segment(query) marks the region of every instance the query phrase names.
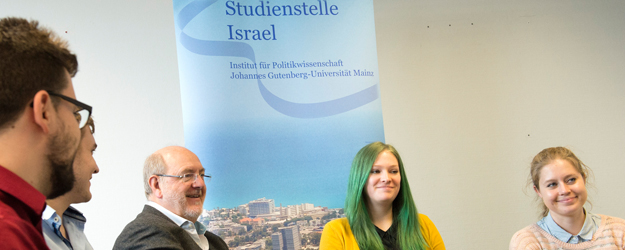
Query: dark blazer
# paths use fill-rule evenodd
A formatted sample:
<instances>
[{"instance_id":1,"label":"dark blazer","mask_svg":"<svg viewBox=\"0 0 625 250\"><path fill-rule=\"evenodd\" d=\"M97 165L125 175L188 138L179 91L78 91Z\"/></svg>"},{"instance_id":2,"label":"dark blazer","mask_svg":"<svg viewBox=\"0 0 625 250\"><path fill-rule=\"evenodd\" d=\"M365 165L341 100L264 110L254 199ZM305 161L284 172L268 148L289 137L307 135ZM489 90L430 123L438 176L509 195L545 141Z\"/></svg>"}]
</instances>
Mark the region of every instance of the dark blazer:
<instances>
[{"instance_id":1,"label":"dark blazer","mask_svg":"<svg viewBox=\"0 0 625 250\"><path fill-rule=\"evenodd\" d=\"M175 249L180 250L195 249L200 250L200 248L186 231L177 225L165 215L156 209L148 205L145 205L143 211L131 222L126 226L115 242L113 249ZM221 238L216 235L206 231L205 235L208 240L210 250L228 250L228 246Z\"/></svg>"}]
</instances>

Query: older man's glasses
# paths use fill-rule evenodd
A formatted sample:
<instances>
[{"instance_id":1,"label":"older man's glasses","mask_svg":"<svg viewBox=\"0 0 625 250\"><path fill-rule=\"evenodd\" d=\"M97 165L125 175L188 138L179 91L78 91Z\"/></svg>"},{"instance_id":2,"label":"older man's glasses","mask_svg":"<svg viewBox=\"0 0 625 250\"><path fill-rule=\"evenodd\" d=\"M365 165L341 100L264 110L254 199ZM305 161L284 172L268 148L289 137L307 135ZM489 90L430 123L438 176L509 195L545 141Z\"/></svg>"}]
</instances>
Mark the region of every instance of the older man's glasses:
<instances>
[{"instance_id":1,"label":"older man's glasses","mask_svg":"<svg viewBox=\"0 0 625 250\"><path fill-rule=\"evenodd\" d=\"M203 178L204 182L206 183L210 182L211 178L211 176L210 175L200 174L192 174L176 175L156 174L156 176L169 177L174 177L178 178L184 182L188 182L197 180L199 176L200 177Z\"/></svg>"},{"instance_id":2,"label":"older man's glasses","mask_svg":"<svg viewBox=\"0 0 625 250\"><path fill-rule=\"evenodd\" d=\"M92 112L92 107L86 104L61 94L56 93L51 91L46 91L50 94L49 95L58 97L73 104L79 108L80 109L76 111L75 110L74 115L76 119L79 124L79 128L82 129L87 123Z\"/></svg>"}]
</instances>

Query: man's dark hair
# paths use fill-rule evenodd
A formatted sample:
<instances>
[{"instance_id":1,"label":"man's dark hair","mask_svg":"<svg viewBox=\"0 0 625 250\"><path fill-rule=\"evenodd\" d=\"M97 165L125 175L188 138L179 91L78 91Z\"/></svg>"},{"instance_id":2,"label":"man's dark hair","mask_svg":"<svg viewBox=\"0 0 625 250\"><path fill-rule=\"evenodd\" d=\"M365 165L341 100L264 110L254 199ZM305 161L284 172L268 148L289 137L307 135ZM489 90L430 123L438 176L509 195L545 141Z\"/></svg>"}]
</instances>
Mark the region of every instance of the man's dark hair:
<instances>
[{"instance_id":1,"label":"man's dark hair","mask_svg":"<svg viewBox=\"0 0 625 250\"><path fill-rule=\"evenodd\" d=\"M51 31L45 28L39 27L38 21L29 21L21 18L10 17L0 19L0 130L14 123L31 101L36 93L41 90L53 91L59 93L67 87L64 69L72 77L76 74L78 65L76 56L69 51L66 43Z\"/></svg>"}]
</instances>

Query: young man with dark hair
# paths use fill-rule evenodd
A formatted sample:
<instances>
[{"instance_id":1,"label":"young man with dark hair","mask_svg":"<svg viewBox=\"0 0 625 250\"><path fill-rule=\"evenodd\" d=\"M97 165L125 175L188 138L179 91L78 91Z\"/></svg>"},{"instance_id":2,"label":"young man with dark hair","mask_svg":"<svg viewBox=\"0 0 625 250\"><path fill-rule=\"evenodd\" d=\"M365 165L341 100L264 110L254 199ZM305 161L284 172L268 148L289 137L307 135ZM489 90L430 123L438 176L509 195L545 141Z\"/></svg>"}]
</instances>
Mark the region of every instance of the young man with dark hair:
<instances>
[{"instance_id":1,"label":"young man with dark hair","mask_svg":"<svg viewBox=\"0 0 625 250\"><path fill-rule=\"evenodd\" d=\"M99 168L93 156L93 153L97 147L93 133L95 132L95 125L90 117L86 126L81 129L81 140L73 164L75 179L74 187L67 193L56 198L46 200L47 206L43 213L43 231L46 242L48 246L51 250L70 250L74 249L89 250L93 249L86 236L84 230L86 219L83 214L71 205L90 201L92 197L90 190L92 175L99 172Z\"/></svg>"},{"instance_id":2,"label":"young man with dark hair","mask_svg":"<svg viewBox=\"0 0 625 250\"><path fill-rule=\"evenodd\" d=\"M91 107L76 100L71 78L77 73L77 57L69 51L65 42L48 30L40 27L36 21L29 21L19 18L1 18L0 24L0 241L5 249L47 249L42 233L41 218L46 198L53 199L71 190L75 179L72 165L79 143L81 135L80 129L85 126L91 113Z\"/></svg>"}]
</instances>

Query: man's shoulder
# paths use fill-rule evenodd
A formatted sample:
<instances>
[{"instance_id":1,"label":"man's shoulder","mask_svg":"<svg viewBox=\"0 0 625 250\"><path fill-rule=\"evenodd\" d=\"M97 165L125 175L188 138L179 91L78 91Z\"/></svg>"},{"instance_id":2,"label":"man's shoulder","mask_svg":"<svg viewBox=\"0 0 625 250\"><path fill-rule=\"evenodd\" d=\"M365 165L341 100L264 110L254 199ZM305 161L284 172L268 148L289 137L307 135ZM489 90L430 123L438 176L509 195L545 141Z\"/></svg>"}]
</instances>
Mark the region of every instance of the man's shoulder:
<instances>
[{"instance_id":1,"label":"man's shoulder","mask_svg":"<svg viewBox=\"0 0 625 250\"><path fill-rule=\"evenodd\" d=\"M228 250L229 248L228 246L222 238L208 231L206 231L205 234L204 234L207 239L209 243L210 247L209 249L216 250Z\"/></svg>"},{"instance_id":2,"label":"man's shoulder","mask_svg":"<svg viewBox=\"0 0 625 250\"><path fill-rule=\"evenodd\" d=\"M156 209L148 205L146 205L141 213L131 222L125 227L117 239L113 249L119 250L124 249L151 249L155 248L162 249L190 249L197 245L183 228L177 225L166 216ZM218 236L206 231L205 235L210 245L210 249L215 250L228 250L227 244Z\"/></svg>"},{"instance_id":3,"label":"man's shoulder","mask_svg":"<svg viewBox=\"0 0 625 250\"><path fill-rule=\"evenodd\" d=\"M2 191L0 189L0 220L4 221L6 219L19 218L19 216L15 210L14 206L15 200L16 199L11 196L6 194Z\"/></svg>"},{"instance_id":4,"label":"man's shoulder","mask_svg":"<svg viewBox=\"0 0 625 250\"><path fill-rule=\"evenodd\" d=\"M9 209L4 209L5 204L0 201L0 242L2 242L2 248L11 249L41 249L46 246L42 233L38 230L29 222L22 219Z\"/></svg>"},{"instance_id":5,"label":"man's shoulder","mask_svg":"<svg viewBox=\"0 0 625 250\"><path fill-rule=\"evenodd\" d=\"M155 247L166 249L183 249L178 239L181 230L179 227L156 209L146 205L141 213L122 230L115 243L114 249L149 249Z\"/></svg>"},{"instance_id":6,"label":"man's shoulder","mask_svg":"<svg viewBox=\"0 0 625 250\"><path fill-rule=\"evenodd\" d=\"M64 218L70 218L74 220L80 221L80 222L84 223L86 222L86 218L84 216L80 211L75 208L71 206L69 206L63 214Z\"/></svg>"},{"instance_id":7,"label":"man's shoulder","mask_svg":"<svg viewBox=\"0 0 625 250\"><path fill-rule=\"evenodd\" d=\"M0 202L0 237L2 237L6 234L15 234L37 232L37 230L34 225L20 217L10 208L5 208L6 204Z\"/></svg>"},{"instance_id":8,"label":"man's shoulder","mask_svg":"<svg viewBox=\"0 0 625 250\"><path fill-rule=\"evenodd\" d=\"M10 195L6 195L0 190L0 238L4 238L6 234L17 234L38 232L32 222L25 218L26 214L22 213L15 209L19 209L19 204L12 203L10 199L5 199ZM4 202L8 200L8 204Z\"/></svg>"},{"instance_id":9,"label":"man's shoulder","mask_svg":"<svg viewBox=\"0 0 625 250\"><path fill-rule=\"evenodd\" d=\"M146 205L141 213L139 213L135 219L128 224L126 226L123 231L151 230L157 230L161 231L165 228L171 227L172 228L179 228L176 224L159 211L154 208L150 206Z\"/></svg>"},{"instance_id":10,"label":"man's shoulder","mask_svg":"<svg viewBox=\"0 0 625 250\"><path fill-rule=\"evenodd\" d=\"M0 220L4 220L4 218L15 220L25 220L22 218L26 218L34 213L30 207L21 200L11 194L4 191L0 189Z\"/></svg>"}]
</instances>

